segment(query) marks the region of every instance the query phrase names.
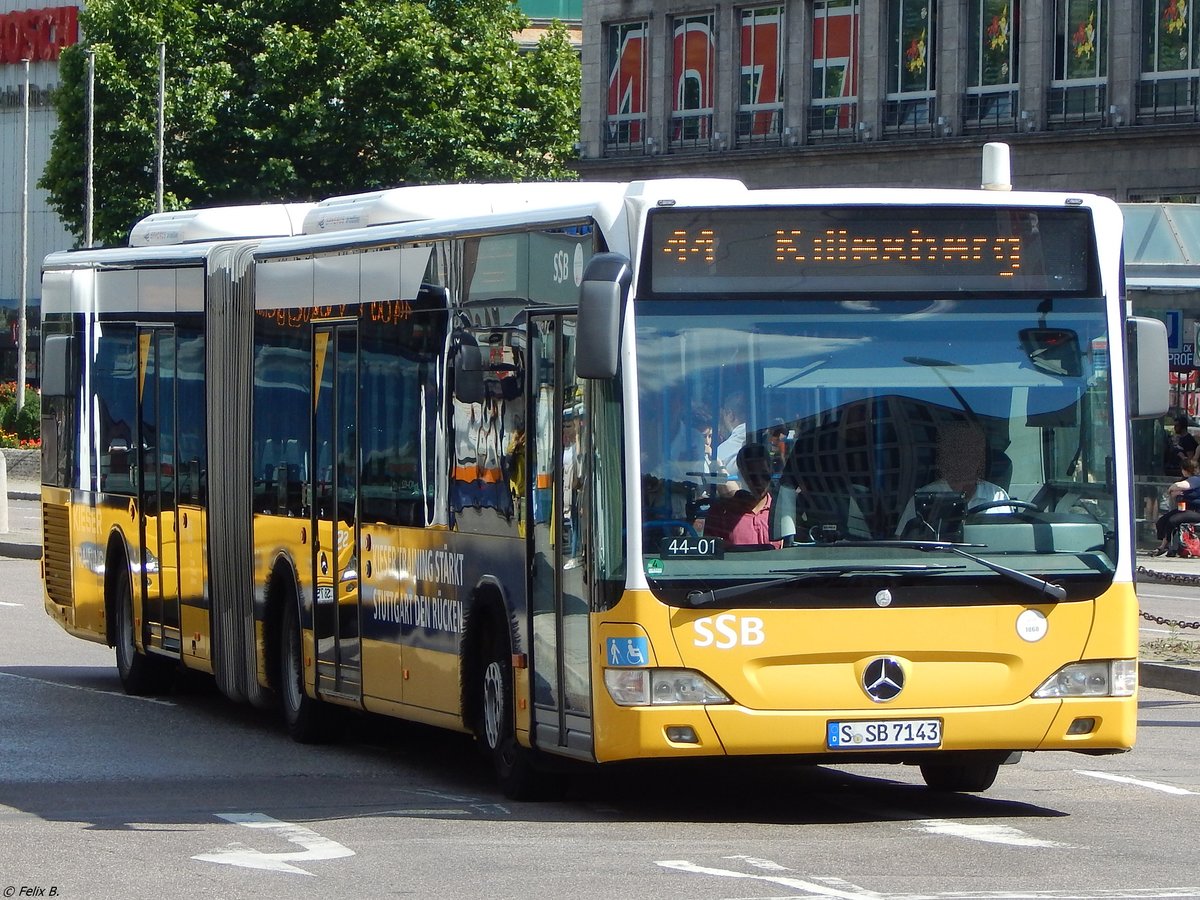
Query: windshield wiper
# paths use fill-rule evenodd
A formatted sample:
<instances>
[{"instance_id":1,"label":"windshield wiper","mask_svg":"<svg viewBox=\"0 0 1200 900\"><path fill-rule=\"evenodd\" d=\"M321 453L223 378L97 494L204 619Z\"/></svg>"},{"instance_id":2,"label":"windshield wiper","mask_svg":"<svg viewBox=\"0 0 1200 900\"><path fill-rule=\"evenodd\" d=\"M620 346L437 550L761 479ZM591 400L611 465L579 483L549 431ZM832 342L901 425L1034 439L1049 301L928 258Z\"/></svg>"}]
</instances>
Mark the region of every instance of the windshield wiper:
<instances>
[{"instance_id":1,"label":"windshield wiper","mask_svg":"<svg viewBox=\"0 0 1200 900\"><path fill-rule=\"evenodd\" d=\"M881 541L838 541L824 546L839 546L912 549L924 552L947 552L959 555L1056 601L1064 599L1068 594L1063 587L1020 571L1009 568L986 558L967 552L964 547L987 547L981 544L963 544L941 541L920 541L885 540Z\"/></svg>"},{"instance_id":2,"label":"windshield wiper","mask_svg":"<svg viewBox=\"0 0 1200 900\"><path fill-rule=\"evenodd\" d=\"M715 605L725 600L763 589L834 577L873 575L884 577L926 572L960 570L962 566L909 564L827 566L778 570L770 570L785 577L755 581L716 589L690 591L686 598L688 607L695 608Z\"/></svg>"}]
</instances>

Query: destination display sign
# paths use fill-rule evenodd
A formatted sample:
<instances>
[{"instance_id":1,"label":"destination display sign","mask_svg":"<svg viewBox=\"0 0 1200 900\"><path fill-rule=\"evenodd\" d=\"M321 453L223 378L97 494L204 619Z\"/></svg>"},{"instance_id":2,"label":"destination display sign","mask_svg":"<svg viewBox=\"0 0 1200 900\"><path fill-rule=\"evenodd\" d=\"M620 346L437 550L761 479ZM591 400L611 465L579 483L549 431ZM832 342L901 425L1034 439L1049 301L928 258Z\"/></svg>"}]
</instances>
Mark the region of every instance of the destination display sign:
<instances>
[{"instance_id":1,"label":"destination display sign","mask_svg":"<svg viewBox=\"0 0 1200 900\"><path fill-rule=\"evenodd\" d=\"M661 298L721 293L730 295L884 293L1085 295L1098 282L1090 212L1085 208L1041 208L879 205L865 206L658 209L650 213L641 296Z\"/></svg>"}]
</instances>

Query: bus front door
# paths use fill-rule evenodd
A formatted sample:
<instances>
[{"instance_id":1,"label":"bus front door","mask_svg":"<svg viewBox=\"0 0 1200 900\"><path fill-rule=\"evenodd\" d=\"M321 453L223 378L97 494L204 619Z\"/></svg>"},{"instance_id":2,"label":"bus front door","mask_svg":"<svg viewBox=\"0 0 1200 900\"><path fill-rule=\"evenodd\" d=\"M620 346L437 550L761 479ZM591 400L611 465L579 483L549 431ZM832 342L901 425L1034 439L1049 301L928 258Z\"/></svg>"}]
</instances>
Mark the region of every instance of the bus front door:
<instances>
[{"instance_id":1,"label":"bus front door","mask_svg":"<svg viewBox=\"0 0 1200 900\"><path fill-rule=\"evenodd\" d=\"M580 509L587 421L583 384L574 374L575 322L574 315L534 315L530 319L531 410L535 418L532 441L528 441L527 471L531 473L529 519L532 524L531 609L533 709L536 746L591 760L593 751L589 640L590 608L588 582L584 576L587 559Z\"/></svg>"},{"instance_id":2,"label":"bus front door","mask_svg":"<svg viewBox=\"0 0 1200 900\"><path fill-rule=\"evenodd\" d=\"M314 324L313 347L314 428L310 470L314 536L312 560L315 590L313 625L317 656L317 688L319 695L351 700L361 699L361 645L360 641L358 483L359 468L358 429L358 331L355 322Z\"/></svg>"},{"instance_id":3,"label":"bus front door","mask_svg":"<svg viewBox=\"0 0 1200 900\"><path fill-rule=\"evenodd\" d=\"M134 486L138 496L139 532L142 550L142 565L133 567L142 591L143 632L147 646L178 657L181 651L179 561L175 457L176 430L175 425L175 332L169 327L138 327L138 431L134 455L137 468Z\"/></svg>"}]
</instances>

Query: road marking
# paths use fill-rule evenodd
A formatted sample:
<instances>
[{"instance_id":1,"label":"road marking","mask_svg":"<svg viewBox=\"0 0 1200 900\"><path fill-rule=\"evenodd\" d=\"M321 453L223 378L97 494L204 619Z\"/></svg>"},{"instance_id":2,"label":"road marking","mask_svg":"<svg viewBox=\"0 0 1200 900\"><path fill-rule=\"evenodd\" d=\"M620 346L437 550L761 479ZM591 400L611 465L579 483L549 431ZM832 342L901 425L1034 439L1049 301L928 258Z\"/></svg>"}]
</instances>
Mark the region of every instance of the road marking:
<instances>
[{"instance_id":1,"label":"road marking","mask_svg":"<svg viewBox=\"0 0 1200 900\"><path fill-rule=\"evenodd\" d=\"M478 798L453 794L427 789L418 789L402 792L414 794L422 798L457 804L468 804L468 807L456 806L400 808L379 811L365 814L372 816L468 816L472 815L493 816L511 816L511 811L502 804L490 803Z\"/></svg>"},{"instance_id":2,"label":"road marking","mask_svg":"<svg viewBox=\"0 0 1200 900\"><path fill-rule=\"evenodd\" d=\"M335 859L356 855L354 851L303 826L281 821L260 813L218 813L218 818L249 828L273 831L280 837L306 848L300 851L265 853L237 842L231 843L226 849L193 856L192 859L262 870L292 873L314 877L312 873L290 863Z\"/></svg>"},{"instance_id":3,"label":"road marking","mask_svg":"<svg viewBox=\"0 0 1200 900\"><path fill-rule=\"evenodd\" d=\"M10 602L0 601L0 606L9 607L22 607L24 604Z\"/></svg>"},{"instance_id":4,"label":"road marking","mask_svg":"<svg viewBox=\"0 0 1200 900\"><path fill-rule=\"evenodd\" d=\"M1135 778L1096 771L1084 770L1075 770L1077 774L1148 788L1170 794L1181 795L1192 795L1196 792L1170 785Z\"/></svg>"},{"instance_id":5,"label":"road marking","mask_svg":"<svg viewBox=\"0 0 1200 900\"><path fill-rule=\"evenodd\" d=\"M1063 889L1000 891L951 891L932 893L885 895L887 900L1181 900L1200 897L1200 887L1169 887L1165 888L1102 889L1071 890Z\"/></svg>"},{"instance_id":6,"label":"road marking","mask_svg":"<svg viewBox=\"0 0 1200 900\"><path fill-rule=\"evenodd\" d=\"M172 707L177 706L173 701L163 700L149 697L137 696L118 691L110 691L59 682L6 672L0 672L0 676L56 687L144 702Z\"/></svg>"},{"instance_id":7,"label":"road marking","mask_svg":"<svg viewBox=\"0 0 1200 900\"><path fill-rule=\"evenodd\" d=\"M657 861L658 866L694 874L765 881L800 890L805 893L778 900L799 900L803 898L841 898L845 900L1195 900L1200 897L1200 888L1192 887L1069 890L1065 889L917 892L880 893L866 889L840 878L830 877L813 877L809 880L787 877L763 875L702 866L685 860ZM743 861L748 865L773 871L790 871L785 867L771 861L742 855L724 857Z\"/></svg>"},{"instance_id":8,"label":"road marking","mask_svg":"<svg viewBox=\"0 0 1200 900\"><path fill-rule=\"evenodd\" d=\"M953 836L989 843L1028 847L1069 847L1073 845L1035 838L1016 828L1001 824L973 824L937 819L916 821L913 826L905 830L920 830L930 834Z\"/></svg>"},{"instance_id":9,"label":"road marking","mask_svg":"<svg viewBox=\"0 0 1200 900\"><path fill-rule=\"evenodd\" d=\"M656 865L666 868L693 874L707 875L763 881L808 892L811 896L839 898L843 900L877 900L882 896L874 892L862 890L850 884L851 891L802 879L739 872L702 866L685 860L656 861Z\"/></svg>"}]
</instances>

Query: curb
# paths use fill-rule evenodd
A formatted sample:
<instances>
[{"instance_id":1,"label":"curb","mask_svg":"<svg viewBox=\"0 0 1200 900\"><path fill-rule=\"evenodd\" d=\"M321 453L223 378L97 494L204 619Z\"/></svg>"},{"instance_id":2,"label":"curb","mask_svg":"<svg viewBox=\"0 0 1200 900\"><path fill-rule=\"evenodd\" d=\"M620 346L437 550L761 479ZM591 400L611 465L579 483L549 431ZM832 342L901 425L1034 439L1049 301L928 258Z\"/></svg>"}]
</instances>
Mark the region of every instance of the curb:
<instances>
[{"instance_id":1,"label":"curb","mask_svg":"<svg viewBox=\"0 0 1200 900\"><path fill-rule=\"evenodd\" d=\"M1140 686L1158 688L1200 695L1200 668L1188 665L1174 665L1161 662L1141 661L1139 665L1138 678Z\"/></svg>"},{"instance_id":2,"label":"curb","mask_svg":"<svg viewBox=\"0 0 1200 900\"><path fill-rule=\"evenodd\" d=\"M42 548L40 543L17 542L0 539L0 558L11 558L37 560L42 559Z\"/></svg>"}]
</instances>

